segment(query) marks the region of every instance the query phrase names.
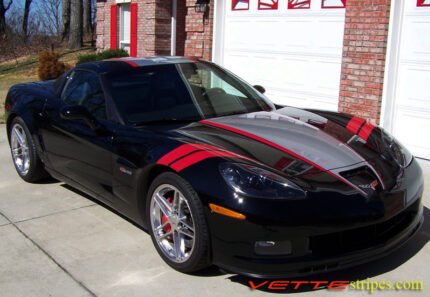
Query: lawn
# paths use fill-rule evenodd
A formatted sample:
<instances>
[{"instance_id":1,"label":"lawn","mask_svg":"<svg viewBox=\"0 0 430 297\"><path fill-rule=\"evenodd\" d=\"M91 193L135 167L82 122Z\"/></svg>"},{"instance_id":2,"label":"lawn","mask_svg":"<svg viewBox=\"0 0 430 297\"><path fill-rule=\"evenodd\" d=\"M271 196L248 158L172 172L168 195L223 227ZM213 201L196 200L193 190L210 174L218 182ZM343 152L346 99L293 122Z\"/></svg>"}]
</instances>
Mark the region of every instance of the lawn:
<instances>
[{"instance_id":1,"label":"lawn","mask_svg":"<svg viewBox=\"0 0 430 297\"><path fill-rule=\"evenodd\" d=\"M10 87L15 84L39 80L37 73L38 64L37 59L37 54L30 56L22 57L18 59L0 63L0 123L4 123L4 101ZM61 60L73 66L75 65L78 56L82 54L92 53L94 50L90 48L85 48L77 51L66 51L62 52Z\"/></svg>"}]
</instances>

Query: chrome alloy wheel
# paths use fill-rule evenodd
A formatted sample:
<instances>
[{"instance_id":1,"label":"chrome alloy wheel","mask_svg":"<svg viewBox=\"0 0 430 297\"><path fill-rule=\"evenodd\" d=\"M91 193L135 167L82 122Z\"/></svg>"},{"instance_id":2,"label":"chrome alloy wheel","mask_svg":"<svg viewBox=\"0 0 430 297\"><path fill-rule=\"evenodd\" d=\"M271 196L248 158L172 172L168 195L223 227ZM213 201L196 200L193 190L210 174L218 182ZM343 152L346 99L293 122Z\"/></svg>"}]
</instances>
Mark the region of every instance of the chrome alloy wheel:
<instances>
[{"instance_id":1,"label":"chrome alloy wheel","mask_svg":"<svg viewBox=\"0 0 430 297\"><path fill-rule=\"evenodd\" d=\"M16 167L20 174L24 176L28 173L30 166L30 151L29 153L28 143L24 128L18 123L15 123L11 130L11 148L13 160Z\"/></svg>"},{"instance_id":2,"label":"chrome alloy wheel","mask_svg":"<svg viewBox=\"0 0 430 297\"><path fill-rule=\"evenodd\" d=\"M187 200L181 192L174 186L167 184L163 184L156 188L151 198L150 207L150 219L153 234L158 245L165 256L175 263L182 263L188 260L193 253L195 242L195 229L193 216Z\"/></svg>"}]
</instances>

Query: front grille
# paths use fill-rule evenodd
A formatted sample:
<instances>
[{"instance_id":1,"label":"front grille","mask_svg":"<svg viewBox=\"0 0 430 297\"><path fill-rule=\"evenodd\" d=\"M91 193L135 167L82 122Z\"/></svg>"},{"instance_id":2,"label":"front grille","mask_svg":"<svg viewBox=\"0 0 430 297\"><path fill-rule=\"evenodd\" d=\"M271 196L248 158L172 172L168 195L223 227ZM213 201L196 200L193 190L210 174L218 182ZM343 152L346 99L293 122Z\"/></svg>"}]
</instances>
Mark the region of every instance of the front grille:
<instances>
[{"instance_id":1,"label":"front grille","mask_svg":"<svg viewBox=\"0 0 430 297\"><path fill-rule=\"evenodd\" d=\"M384 222L360 228L322 235L310 237L310 249L315 256L338 256L342 254L357 251L381 244L405 230L412 222L417 215L420 201L418 199L415 203L399 214Z\"/></svg>"}]
</instances>

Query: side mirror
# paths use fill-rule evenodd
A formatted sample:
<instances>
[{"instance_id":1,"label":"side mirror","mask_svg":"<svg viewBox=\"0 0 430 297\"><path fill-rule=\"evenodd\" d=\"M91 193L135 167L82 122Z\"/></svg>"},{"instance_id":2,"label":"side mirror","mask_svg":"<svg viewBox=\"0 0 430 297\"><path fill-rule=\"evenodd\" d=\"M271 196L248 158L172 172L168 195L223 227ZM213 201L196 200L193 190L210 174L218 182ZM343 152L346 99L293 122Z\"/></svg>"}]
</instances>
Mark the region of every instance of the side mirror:
<instances>
[{"instance_id":1,"label":"side mirror","mask_svg":"<svg viewBox=\"0 0 430 297\"><path fill-rule=\"evenodd\" d=\"M85 122L92 130L97 130L101 127L100 126L96 118L92 115L90 113L85 107L76 105L77 106L66 106L61 109L60 113L60 117L65 120L81 120Z\"/></svg>"},{"instance_id":2,"label":"side mirror","mask_svg":"<svg viewBox=\"0 0 430 297\"><path fill-rule=\"evenodd\" d=\"M266 90L263 86L259 85L254 85L253 87L259 92L262 94L263 94L267 91Z\"/></svg>"}]
</instances>

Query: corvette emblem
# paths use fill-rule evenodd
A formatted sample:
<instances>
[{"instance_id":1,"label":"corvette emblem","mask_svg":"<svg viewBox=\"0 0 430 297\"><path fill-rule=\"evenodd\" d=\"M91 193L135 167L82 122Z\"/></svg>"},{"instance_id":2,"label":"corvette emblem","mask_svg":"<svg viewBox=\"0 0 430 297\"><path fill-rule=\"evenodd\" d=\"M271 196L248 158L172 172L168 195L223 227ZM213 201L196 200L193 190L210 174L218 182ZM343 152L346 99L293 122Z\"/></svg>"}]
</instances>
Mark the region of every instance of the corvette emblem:
<instances>
[{"instance_id":1,"label":"corvette emblem","mask_svg":"<svg viewBox=\"0 0 430 297\"><path fill-rule=\"evenodd\" d=\"M369 189L376 190L376 188L379 184L377 180L374 180L373 182L369 184L359 185L360 188L365 189Z\"/></svg>"}]
</instances>

